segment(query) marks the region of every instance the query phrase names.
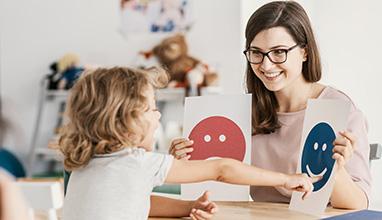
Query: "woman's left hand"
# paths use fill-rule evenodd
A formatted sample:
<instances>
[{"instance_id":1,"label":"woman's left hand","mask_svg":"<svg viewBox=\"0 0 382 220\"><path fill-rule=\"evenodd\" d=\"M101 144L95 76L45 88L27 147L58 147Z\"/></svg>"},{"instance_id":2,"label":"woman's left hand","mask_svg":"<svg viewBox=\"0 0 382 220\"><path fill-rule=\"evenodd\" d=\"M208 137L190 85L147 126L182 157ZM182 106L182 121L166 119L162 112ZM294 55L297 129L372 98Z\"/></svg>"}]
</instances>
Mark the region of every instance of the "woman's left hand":
<instances>
[{"instance_id":1,"label":"woman's left hand","mask_svg":"<svg viewBox=\"0 0 382 220\"><path fill-rule=\"evenodd\" d=\"M356 148L356 138L351 132L345 131L339 132L340 136L339 136L334 140L333 145L334 145L332 158L336 160L337 162L337 170L342 169L352 156L355 148Z\"/></svg>"}]
</instances>

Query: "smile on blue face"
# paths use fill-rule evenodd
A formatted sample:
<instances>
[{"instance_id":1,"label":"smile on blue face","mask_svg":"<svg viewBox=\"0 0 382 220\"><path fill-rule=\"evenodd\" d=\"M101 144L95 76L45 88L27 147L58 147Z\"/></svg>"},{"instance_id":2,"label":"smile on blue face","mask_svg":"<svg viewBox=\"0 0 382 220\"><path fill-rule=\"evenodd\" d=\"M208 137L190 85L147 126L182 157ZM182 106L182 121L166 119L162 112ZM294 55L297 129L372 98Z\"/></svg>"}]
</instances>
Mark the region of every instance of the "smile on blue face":
<instances>
[{"instance_id":1,"label":"smile on blue face","mask_svg":"<svg viewBox=\"0 0 382 220\"><path fill-rule=\"evenodd\" d=\"M330 125L326 123L322 122L315 125L309 133L305 142L303 152L302 158L301 167L302 172L307 174L311 177L322 176L322 179L313 184L314 186L314 192L320 190L327 182L331 174L335 161L332 157L333 153L332 151L333 147L333 143L336 137L335 133Z\"/></svg>"}]
</instances>

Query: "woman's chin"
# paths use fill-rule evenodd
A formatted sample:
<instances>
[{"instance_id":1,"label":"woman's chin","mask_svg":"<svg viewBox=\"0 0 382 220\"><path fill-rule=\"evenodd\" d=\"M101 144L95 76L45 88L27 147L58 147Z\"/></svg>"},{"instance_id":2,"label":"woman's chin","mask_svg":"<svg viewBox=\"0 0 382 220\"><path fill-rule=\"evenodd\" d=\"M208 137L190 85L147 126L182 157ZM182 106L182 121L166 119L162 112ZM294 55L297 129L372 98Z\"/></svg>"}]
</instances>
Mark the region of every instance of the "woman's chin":
<instances>
[{"instance_id":1,"label":"woman's chin","mask_svg":"<svg viewBox=\"0 0 382 220\"><path fill-rule=\"evenodd\" d=\"M282 90L283 87L282 84L265 84L265 86L267 89L268 90L274 92L276 92Z\"/></svg>"}]
</instances>

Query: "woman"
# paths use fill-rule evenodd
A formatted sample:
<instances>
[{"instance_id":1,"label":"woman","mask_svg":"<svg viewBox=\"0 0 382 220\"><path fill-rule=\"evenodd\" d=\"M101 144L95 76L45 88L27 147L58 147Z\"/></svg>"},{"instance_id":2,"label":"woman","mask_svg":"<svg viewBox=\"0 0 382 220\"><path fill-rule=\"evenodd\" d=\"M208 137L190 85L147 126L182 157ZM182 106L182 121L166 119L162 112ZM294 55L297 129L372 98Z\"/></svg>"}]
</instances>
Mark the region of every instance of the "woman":
<instances>
[{"instance_id":1,"label":"woman","mask_svg":"<svg viewBox=\"0 0 382 220\"><path fill-rule=\"evenodd\" d=\"M351 108L346 131L340 132L334 142L333 157L337 163L337 168L334 187L330 199L332 207L350 209L362 209L368 207L371 183L371 176L368 164L369 148L367 137L367 126L365 118L347 95L337 89L317 83L321 78L321 66L319 53L308 16L302 6L292 1L276 1L264 5L254 12L247 23L246 32L246 48L244 52L247 59L246 84L247 93L252 93L252 124L253 130L252 145L252 164L259 167L285 173L295 173L299 157L301 133L307 100L311 98L322 99L339 99L351 102ZM290 202L291 192L272 187L251 186L251 195L254 201L285 202ZM190 159L188 153L192 151L192 142L182 139L173 140L170 152L178 158Z\"/></svg>"}]
</instances>

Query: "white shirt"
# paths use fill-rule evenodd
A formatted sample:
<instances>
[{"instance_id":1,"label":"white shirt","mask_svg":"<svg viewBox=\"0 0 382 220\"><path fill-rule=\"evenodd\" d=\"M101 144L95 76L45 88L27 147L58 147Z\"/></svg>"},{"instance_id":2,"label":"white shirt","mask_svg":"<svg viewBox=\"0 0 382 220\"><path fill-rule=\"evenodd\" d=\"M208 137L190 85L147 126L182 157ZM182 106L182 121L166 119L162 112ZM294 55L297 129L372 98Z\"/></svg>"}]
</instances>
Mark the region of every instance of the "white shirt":
<instances>
[{"instance_id":1,"label":"white shirt","mask_svg":"<svg viewBox=\"0 0 382 220\"><path fill-rule=\"evenodd\" d=\"M63 215L63 220L117 220L121 219L125 220L130 219L139 220L148 218L150 206L150 197L153 187L163 184L173 161L173 156L151 152L147 152L141 148L126 148L124 150L110 154L100 155L96 155L86 167L73 171L70 177L64 202Z\"/></svg>"}]
</instances>

